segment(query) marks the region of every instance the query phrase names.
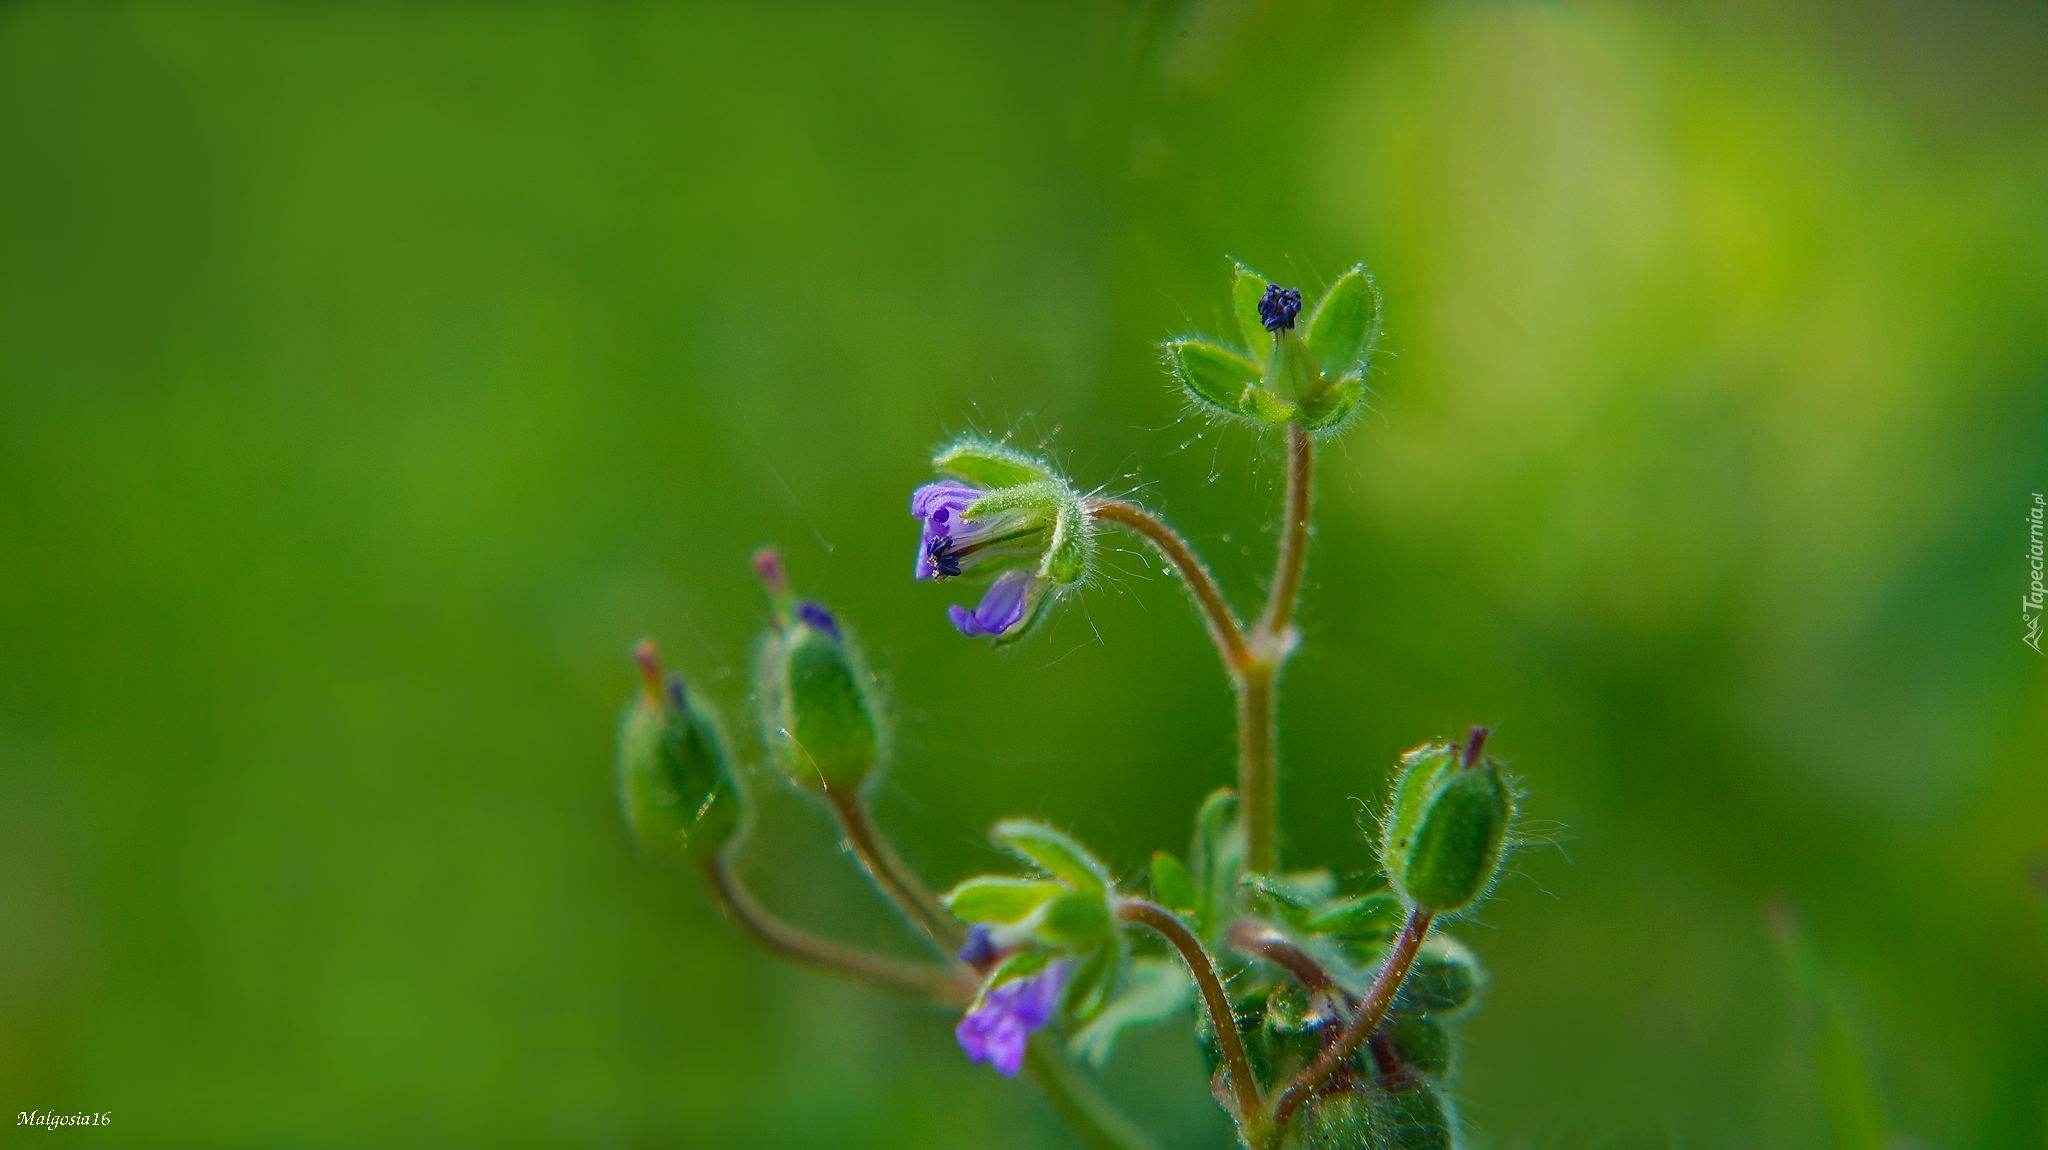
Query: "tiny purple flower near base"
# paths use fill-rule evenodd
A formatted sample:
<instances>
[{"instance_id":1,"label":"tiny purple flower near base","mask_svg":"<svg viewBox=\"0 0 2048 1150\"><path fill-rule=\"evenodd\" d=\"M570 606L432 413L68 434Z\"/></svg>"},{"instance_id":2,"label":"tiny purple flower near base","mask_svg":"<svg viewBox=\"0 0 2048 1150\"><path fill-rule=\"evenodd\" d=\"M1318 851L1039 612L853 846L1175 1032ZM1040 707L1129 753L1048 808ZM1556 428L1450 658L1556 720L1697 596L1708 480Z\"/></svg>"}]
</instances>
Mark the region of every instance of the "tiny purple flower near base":
<instances>
[{"instance_id":1,"label":"tiny purple flower near base","mask_svg":"<svg viewBox=\"0 0 2048 1150\"><path fill-rule=\"evenodd\" d=\"M1293 329L1301 306L1302 296L1298 290L1270 283L1257 305L1258 312L1265 330L1275 333Z\"/></svg>"},{"instance_id":2,"label":"tiny purple flower near base","mask_svg":"<svg viewBox=\"0 0 2048 1150\"><path fill-rule=\"evenodd\" d=\"M957 530L964 534L969 527L959 518L960 513L986 493L980 489L954 481L946 480L919 487L913 494L911 513L924 522L914 577L921 580L958 575L961 571L957 560L947 561L953 546L952 537ZM939 545L940 557L934 560L933 545Z\"/></svg>"},{"instance_id":3,"label":"tiny purple flower near base","mask_svg":"<svg viewBox=\"0 0 2048 1150\"><path fill-rule=\"evenodd\" d=\"M1001 575L989 588L977 606L972 610L956 605L948 607L949 617L957 629L965 636L1000 636L1025 619L1032 592L1039 581L1035 573L1023 568L1016 568Z\"/></svg>"},{"instance_id":4,"label":"tiny purple flower near base","mask_svg":"<svg viewBox=\"0 0 2048 1150\"><path fill-rule=\"evenodd\" d=\"M956 1029L956 1038L971 1062L987 1062L1004 1076L1013 1077L1020 1071L1031 1031L1039 1029L1051 1021L1066 979L1066 963L1055 961L1035 976L1006 983L986 993L979 1004L962 1018Z\"/></svg>"},{"instance_id":5,"label":"tiny purple flower near base","mask_svg":"<svg viewBox=\"0 0 2048 1150\"><path fill-rule=\"evenodd\" d=\"M805 600L798 603L795 609L796 616L804 623L828 635L836 641L842 637L836 619L826 607L814 601Z\"/></svg>"}]
</instances>

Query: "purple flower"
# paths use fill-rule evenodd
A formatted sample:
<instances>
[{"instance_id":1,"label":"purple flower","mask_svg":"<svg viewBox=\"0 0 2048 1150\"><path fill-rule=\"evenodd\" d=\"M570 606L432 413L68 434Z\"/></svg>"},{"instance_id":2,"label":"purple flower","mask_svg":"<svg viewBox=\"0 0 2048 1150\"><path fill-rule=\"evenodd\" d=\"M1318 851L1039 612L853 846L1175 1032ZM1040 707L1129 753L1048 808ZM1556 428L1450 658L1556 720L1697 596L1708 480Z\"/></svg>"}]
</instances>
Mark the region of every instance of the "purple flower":
<instances>
[{"instance_id":1,"label":"purple flower","mask_svg":"<svg viewBox=\"0 0 2048 1150\"><path fill-rule=\"evenodd\" d=\"M1034 976L1008 982L986 993L977 1006L962 1018L956 1029L956 1038L971 1062L987 1062L1003 1075L1014 1077L1021 1068L1030 1032L1046 1025L1053 1017L1066 977L1066 963L1056 961Z\"/></svg>"},{"instance_id":2,"label":"purple flower","mask_svg":"<svg viewBox=\"0 0 2048 1150\"><path fill-rule=\"evenodd\" d=\"M910 513L924 522L914 574L919 580L958 577L976 565L994 559L1034 559L1041 553L1048 524L1042 514L1022 508L983 516L970 521L961 514L988 492L950 479L920 486L913 495Z\"/></svg>"},{"instance_id":3,"label":"purple flower","mask_svg":"<svg viewBox=\"0 0 2048 1150\"><path fill-rule=\"evenodd\" d=\"M971 610L958 605L949 606L947 614L957 629L965 636L999 636L1015 627L1025 618L1033 593L1040 581L1028 568L1015 568L998 577L984 594L979 604Z\"/></svg>"},{"instance_id":4,"label":"purple flower","mask_svg":"<svg viewBox=\"0 0 2048 1150\"><path fill-rule=\"evenodd\" d=\"M1275 333L1293 329L1301 304L1301 293L1295 289L1283 288L1277 284L1270 283L1256 306L1265 330Z\"/></svg>"}]
</instances>

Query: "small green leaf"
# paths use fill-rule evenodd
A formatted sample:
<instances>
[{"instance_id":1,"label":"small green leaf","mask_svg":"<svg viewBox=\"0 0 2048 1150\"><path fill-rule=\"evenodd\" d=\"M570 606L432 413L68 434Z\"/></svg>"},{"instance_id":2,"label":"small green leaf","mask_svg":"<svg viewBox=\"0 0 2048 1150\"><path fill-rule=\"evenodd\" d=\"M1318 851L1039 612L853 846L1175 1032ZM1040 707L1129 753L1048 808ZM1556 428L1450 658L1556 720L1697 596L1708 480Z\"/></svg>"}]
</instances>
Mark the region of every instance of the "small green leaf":
<instances>
[{"instance_id":1,"label":"small green leaf","mask_svg":"<svg viewBox=\"0 0 2048 1150\"><path fill-rule=\"evenodd\" d=\"M1007 445L978 438L967 438L950 445L935 456L932 461L935 469L973 483L992 488L1008 487L1055 479L1057 473L1041 460Z\"/></svg>"},{"instance_id":2,"label":"small green leaf","mask_svg":"<svg viewBox=\"0 0 2048 1150\"><path fill-rule=\"evenodd\" d=\"M1361 378L1354 376L1325 387L1302 407L1302 422L1309 430L1321 430L1336 426L1349 418L1363 400L1364 384Z\"/></svg>"},{"instance_id":3,"label":"small green leaf","mask_svg":"<svg viewBox=\"0 0 2048 1150\"><path fill-rule=\"evenodd\" d=\"M1037 865L1073 889L1100 894L1105 893L1111 881L1106 868L1074 840L1045 824L1031 819L1016 818L1001 821L991 829L990 837L996 844Z\"/></svg>"},{"instance_id":4,"label":"small green leaf","mask_svg":"<svg viewBox=\"0 0 2048 1150\"><path fill-rule=\"evenodd\" d=\"M1335 892L1335 879L1326 869L1275 876L1248 873L1240 879L1240 886L1251 891L1290 923L1298 927L1305 926L1308 918L1325 904Z\"/></svg>"},{"instance_id":5,"label":"small green leaf","mask_svg":"<svg viewBox=\"0 0 2048 1150\"><path fill-rule=\"evenodd\" d=\"M1310 349L1325 372L1334 380L1361 370L1377 330L1380 306L1378 290L1363 266L1359 265L1342 275L1325 294L1306 325L1306 339Z\"/></svg>"},{"instance_id":6,"label":"small green leaf","mask_svg":"<svg viewBox=\"0 0 2048 1150\"><path fill-rule=\"evenodd\" d=\"M1235 352L1203 340L1191 338L1166 342L1161 347L1169 370L1195 398L1225 413L1239 413L1245 387L1259 380L1262 373L1259 367Z\"/></svg>"},{"instance_id":7,"label":"small green leaf","mask_svg":"<svg viewBox=\"0 0 2048 1150\"><path fill-rule=\"evenodd\" d=\"M1441 1083L1448 1075L1452 1060L1453 1048L1450 1035L1440 1024L1427 1016L1407 1014L1396 1014L1387 1018L1380 1031L1386 1036L1403 1066L1435 1082Z\"/></svg>"},{"instance_id":8,"label":"small green leaf","mask_svg":"<svg viewBox=\"0 0 2048 1150\"><path fill-rule=\"evenodd\" d=\"M1342 939L1368 941L1383 938L1399 930L1404 919L1403 906L1395 896L1381 893L1348 898L1320 907L1301 924L1308 933Z\"/></svg>"},{"instance_id":9,"label":"small green leaf","mask_svg":"<svg viewBox=\"0 0 2048 1150\"><path fill-rule=\"evenodd\" d=\"M1161 904L1174 911L1192 914L1200 919L1203 901L1192 874L1178 858L1167 852L1156 852L1152 858L1151 873L1154 894Z\"/></svg>"},{"instance_id":10,"label":"small green leaf","mask_svg":"<svg viewBox=\"0 0 2048 1150\"><path fill-rule=\"evenodd\" d=\"M1024 879L1006 876L978 876L964 881L944 896L944 902L954 916L967 923L1013 923L1026 918L1047 901L1065 890L1060 884L1045 880Z\"/></svg>"},{"instance_id":11,"label":"small green leaf","mask_svg":"<svg viewBox=\"0 0 2048 1150\"><path fill-rule=\"evenodd\" d=\"M1057 948L1076 948L1089 946L1105 940L1114 933L1114 917L1103 895L1093 891L1068 890L1060 893L1043 903L1033 921L1034 935L1046 945Z\"/></svg>"},{"instance_id":12,"label":"small green leaf","mask_svg":"<svg viewBox=\"0 0 2048 1150\"><path fill-rule=\"evenodd\" d=\"M1073 1033L1068 1045L1071 1052L1099 1070L1105 1065L1118 1039L1130 1029L1167 1020L1178 1014L1190 1000L1191 985L1182 964L1175 959L1154 956L1134 958L1128 965L1120 986L1109 996L1099 1013Z\"/></svg>"},{"instance_id":13,"label":"small green leaf","mask_svg":"<svg viewBox=\"0 0 2048 1150\"><path fill-rule=\"evenodd\" d=\"M1259 314L1258 305L1269 283L1265 277L1242 264L1237 264L1233 289L1233 309L1245 342L1253 361L1262 366L1270 355L1273 342L1272 334L1267 331Z\"/></svg>"}]
</instances>

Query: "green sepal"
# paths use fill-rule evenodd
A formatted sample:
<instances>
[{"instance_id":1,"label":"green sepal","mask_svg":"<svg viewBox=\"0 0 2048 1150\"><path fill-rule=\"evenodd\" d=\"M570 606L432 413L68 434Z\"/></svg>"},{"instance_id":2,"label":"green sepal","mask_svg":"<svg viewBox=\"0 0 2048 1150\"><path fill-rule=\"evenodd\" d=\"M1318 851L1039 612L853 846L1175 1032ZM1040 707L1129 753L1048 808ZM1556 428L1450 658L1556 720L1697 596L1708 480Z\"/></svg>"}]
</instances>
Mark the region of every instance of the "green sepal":
<instances>
[{"instance_id":1,"label":"green sepal","mask_svg":"<svg viewBox=\"0 0 2048 1150\"><path fill-rule=\"evenodd\" d=\"M1168 909L1194 917L1199 924L1202 918L1204 900L1190 871L1178 858L1168 852L1155 852L1151 864L1152 887L1156 899Z\"/></svg>"},{"instance_id":2,"label":"green sepal","mask_svg":"<svg viewBox=\"0 0 2048 1150\"><path fill-rule=\"evenodd\" d=\"M978 1006L982 997L991 991L1007 983L1034 976L1044 970L1052 962L1053 955L1042 950L1024 949L1008 955L988 974L973 1005Z\"/></svg>"},{"instance_id":3,"label":"green sepal","mask_svg":"<svg viewBox=\"0 0 2048 1150\"><path fill-rule=\"evenodd\" d=\"M858 788L871 776L882 754L883 729L873 685L850 635L840 638L798 621L768 636L757 664L757 693L760 699L763 735L777 764L794 783L804 788Z\"/></svg>"},{"instance_id":4,"label":"green sepal","mask_svg":"<svg viewBox=\"0 0 2048 1150\"><path fill-rule=\"evenodd\" d=\"M1387 1144L1374 1126L1374 1108L1367 1091L1354 1086L1346 1089L1326 1091L1311 1096L1289 1128L1281 1144L1282 1150L1381 1150Z\"/></svg>"},{"instance_id":5,"label":"green sepal","mask_svg":"<svg viewBox=\"0 0 2048 1150\"><path fill-rule=\"evenodd\" d=\"M1203 898L1204 924L1212 938L1233 915L1240 895L1239 880L1243 873L1247 847L1245 833L1239 815L1239 803L1234 791L1226 787L1213 792L1197 811L1189 858L1189 869Z\"/></svg>"},{"instance_id":6,"label":"green sepal","mask_svg":"<svg viewBox=\"0 0 2048 1150\"><path fill-rule=\"evenodd\" d=\"M675 855L691 846L714 851L733 835L741 819L739 792L730 778L728 745L715 711L698 695L671 679L662 697L646 689L635 695L619 726L616 774L621 809L638 847L649 855Z\"/></svg>"},{"instance_id":7,"label":"green sepal","mask_svg":"<svg viewBox=\"0 0 2048 1150\"><path fill-rule=\"evenodd\" d=\"M1440 1019L1456 1017L1473 1006L1486 985L1487 977L1481 964L1463 944L1448 936L1438 933L1426 940L1395 1004L1396 1012L1431 1015Z\"/></svg>"},{"instance_id":8,"label":"green sepal","mask_svg":"<svg viewBox=\"0 0 2048 1150\"><path fill-rule=\"evenodd\" d=\"M1259 313L1258 305L1269 283L1266 277L1240 263L1235 265L1236 272L1232 294L1233 310L1251 360L1262 367L1270 356L1273 344L1273 335L1265 327Z\"/></svg>"},{"instance_id":9,"label":"green sepal","mask_svg":"<svg viewBox=\"0 0 2048 1150\"><path fill-rule=\"evenodd\" d=\"M1093 551L1093 523L1078 495L1063 480L1051 479L991 490L961 511L961 517L969 521L993 515L1022 511L1035 517L1027 522L1051 523L1051 532L1039 564L1039 574L1057 584L1073 584L1086 577ZM1000 568L988 568L990 575Z\"/></svg>"},{"instance_id":10,"label":"green sepal","mask_svg":"<svg viewBox=\"0 0 2048 1150\"><path fill-rule=\"evenodd\" d=\"M1318 1016L1306 992L1293 981L1276 983L1267 996L1259 1032L1264 1046L1262 1071L1268 1080L1283 1081L1291 1079L1320 1054L1326 1034L1317 1023L1330 1021Z\"/></svg>"},{"instance_id":11,"label":"green sepal","mask_svg":"<svg viewBox=\"0 0 2048 1150\"><path fill-rule=\"evenodd\" d=\"M990 837L995 843L1021 858L1035 864L1072 889L1105 895L1110 885L1108 870L1084 848L1064 834L1037 820L1014 818L1000 821L990 830Z\"/></svg>"},{"instance_id":12,"label":"green sepal","mask_svg":"<svg viewBox=\"0 0 2048 1150\"><path fill-rule=\"evenodd\" d=\"M1076 1022L1084 1023L1093 1019L1104 1009L1116 985L1128 953L1121 933L1112 931L1109 939L1079 960L1062 994L1062 1008L1067 1017Z\"/></svg>"},{"instance_id":13,"label":"green sepal","mask_svg":"<svg viewBox=\"0 0 2048 1150\"><path fill-rule=\"evenodd\" d=\"M1380 318L1380 295L1369 274L1361 264L1344 273L1326 292L1305 325L1304 337L1309 349L1325 374L1334 381L1362 371L1378 330Z\"/></svg>"},{"instance_id":14,"label":"green sepal","mask_svg":"<svg viewBox=\"0 0 2048 1150\"><path fill-rule=\"evenodd\" d=\"M1320 431L1342 424L1356 411L1364 397L1364 384L1361 378L1354 376L1339 381L1320 390L1313 398L1301 406L1301 423L1310 430Z\"/></svg>"},{"instance_id":15,"label":"green sepal","mask_svg":"<svg viewBox=\"0 0 2048 1150\"><path fill-rule=\"evenodd\" d=\"M1280 399L1298 405L1315 400L1324 387L1323 377L1311 353L1307 350L1298 334L1283 332L1276 336L1273 353L1266 364L1260 384Z\"/></svg>"},{"instance_id":16,"label":"green sepal","mask_svg":"<svg viewBox=\"0 0 2048 1150\"><path fill-rule=\"evenodd\" d=\"M1042 903L1029 922L1033 937L1048 947L1066 949L1084 948L1110 939L1116 932L1114 915L1101 892L1082 890L1065 890Z\"/></svg>"},{"instance_id":17,"label":"green sepal","mask_svg":"<svg viewBox=\"0 0 2048 1150\"><path fill-rule=\"evenodd\" d=\"M1368 941L1384 938L1399 931L1406 913L1399 899L1388 894L1370 894L1347 898L1326 904L1309 915L1301 925L1309 933L1338 939Z\"/></svg>"},{"instance_id":18,"label":"green sepal","mask_svg":"<svg viewBox=\"0 0 2048 1150\"><path fill-rule=\"evenodd\" d=\"M1446 1098L1424 1079L1420 1078L1386 1079L1365 1094L1370 1104L1370 1140L1352 1144L1392 1150L1453 1150L1458 1144L1455 1116Z\"/></svg>"},{"instance_id":19,"label":"green sepal","mask_svg":"<svg viewBox=\"0 0 2048 1150\"><path fill-rule=\"evenodd\" d=\"M1444 776L1416 829L1414 839L1398 877L1406 894L1416 904L1438 913L1454 913L1472 904L1490 888L1502 862L1503 847L1512 806L1507 786L1490 763L1473 770L1459 770Z\"/></svg>"},{"instance_id":20,"label":"green sepal","mask_svg":"<svg viewBox=\"0 0 2048 1150\"><path fill-rule=\"evenodd\" d=\"M1135 957L1125 965L1122 980L1098 1011L1086 1024L1078 1028L1069 1039L1069 1051L1099 1070L1107 1063L1116 1043L1127 1030L1168 1020L1181 1012L1191 999L1192 985L1181 963L1176 959L1154 956Z\"/></svg>"},{"instance_id":21,"label":"green sepal","mask_svg":"<svg viewBox=\"0 0 2048 1150\"><path fill-rule=\"evenodd\" d=\"M1193 398L1223 413L1238 414L1242 412L1242 400L1246 387L1258 382L1262 374L1260 366L1232 351L1202 339L1186 338L1164 342L1161 346L1162 355L1169 370Z\"/></svg>"},{"instance_id":22,"label":"green sepal","mask_svg":"<svg viewBox=\"0 0 2048 1150\"><path fill-rule=\"evenodd\" d=\"M1379 1031L1387 1039L1403 1068L1441 1085L1448 1077L1452 1066L1453 1044L1449 1032L1431 1017L1414 1014L1395 1014L1384 1020Z\"/></svg>"},{"instance_id":23,"label":"green sepal","mask_svg":"<svg viewBox=\"0 0 2048 1150\"><path fill-rule=\"evenodd\" d=\"M1002 488L1058 479L1057 473L1042 460L1007 445L971 436L948 446L933 457L932 464L936 470L984 487Z\"/></svg>"},{"instance_id":24,"label":"green sepal","mask_svg":"<svg viewBox=\"0 0 2048 1150\"><path fill-rule=\"evenodd\" d=\"M1405 845L1412 841L1415 828L1434 789L1436 779L1445 771L1456 767L1460 751L1446 743L1431 743L1404 753L1399 760L1393 798L1382 829L1380 852L1383 872L1392 876L1399 862L1393 844Z\"/></svg>"},{"instance_id":25,"label":"green sepal","mask_svg":"<svg viewBox=\"0 0 2048 1150\"><path fill-rule=\"evenodd\" d=\"M1004 876L977 876L964 881L943 896L947 909L964 923L1015 923L1028 917L1050 899L1064 892L1066 888L1055 882Z\"/></svg>"},{"instance_id":26,"label":"green sepal","mask_svg":"<svg viewBox=\"0 0 2048 1150\"><path fill-rule=\"evenodd\" d=\"M1278 426L1294 421L1301 411L1297 405L1281 399L1257 384L1249 384L1243 390L1238 407L1240 413L1260 423Z\"/></svg>"},{"instance_id":27,"label":"green sepal","mask_svg":"<svg viewBox=\"0 0 2048 1150\"><path fill-rule=\"evenodd\" d=\"M1241 887L1252 892L1291 924L1303 928L1311 916L1334 896L1336 885L1334 877L1326 869L1273 876L1254 873L1245 874L1240 880Z\"/></svg>"}]
</instances>

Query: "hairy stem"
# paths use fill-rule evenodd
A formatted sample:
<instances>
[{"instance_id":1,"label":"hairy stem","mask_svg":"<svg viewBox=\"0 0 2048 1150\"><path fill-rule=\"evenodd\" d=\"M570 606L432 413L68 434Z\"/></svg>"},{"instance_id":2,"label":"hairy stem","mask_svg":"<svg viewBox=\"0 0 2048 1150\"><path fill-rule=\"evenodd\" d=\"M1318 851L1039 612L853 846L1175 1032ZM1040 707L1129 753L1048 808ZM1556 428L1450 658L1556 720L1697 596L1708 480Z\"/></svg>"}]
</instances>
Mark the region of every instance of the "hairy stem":
<instances>
[{"instance_id":1,"label":"hairy stem","mask_svg":"<svg viewBox=\"0 0 2048 1150\"><path fill-rule=\"evenodd\" d=\"M1289 424L1288 433L1288 461L1280 552L1266 607L1257 627L1259 633L1269 639L1282 635L1290 625L1299 595L1304 570L1312 508L1315 449L1313 438L1301 426Z\"/></svg>"},{"instance_id":2,"label":"hairy stem","mask_svg":"<svg viewBox=\"0 0 2048 1150\"><path fill-rule=\"evenodd\" d=\"M1026 1052L1025 1070L1044 1093L1049 1104L1086 1143L1097 1150L1157 1150L1156 1144L1105 1098L1058 1051L1050 1038L1042 1036L1030 1042Z\"/></svg>"},{"instance_id":3,"label":"hairy stem","mask_svg":"<svg viewBox=\"0 0 2048 1150\"><path fill-rule=\"evenodd\" d=\"M1227 669L1235 676L1250 657L1243 628L1206 566L1179 534L1143 506L1120 500L1091 497L1086 504L1093 518L1119 525L1145 539L1171 564L1197 605Z\"/></svg>"},{"instance_id":4,"label":"hairy stem","mask_svg":"<svg viewBox=\"0 0 2048 1150\"><path fill-rule=\"evenodd\" d=\"M1265 1109L1231 1005L1213 961L1200 939L1172 912L1142 899L1127 898L1118 902L1118 918L1144 926L1163 936L1180 954L1201 993L1223 1057L1230 1086L1237 1103L1237 1119L1252 1145L1259 1145L1267 1127Z\"/></svg>"},{"instance_id":5,"label":"hairy stem","mask_svg":"<svg viewBox=\"0 0 2048 1150\"><path fill-rule=\"evenodd\" d=\"M1342 993L1317 960L1278 932L1254 920L1242 918L1232 925L1227 937L1230 946L1242 953L1262 959L1287 971L1311 994Z\"/></svg>"},{"instance_id":6,"label":"hairy stem","mask_svg":"<svg viewBox=\"0 0 2048 1150\"><path fill-rule=\"evenodd\" d=\"M975 993L975 984L963 969L903 961L820 938L784 922L758 903L743 883L727 851L709 852L699 860L708 888L722 911L749 939L776 957L857 981L891 993L955 1007L964 1005Z\"/></svg>"},{"instance_id":7,"label":"hairy stem","mask_svg":"<svg viewBox=\"0 0 2048 1150\"><path fill-rule=\"evenodd\" d=\"M1277 1127L1284 1129L1296 1109L1372 1035L1385 1016L1408 974L1433 922L1433 914L1418 908L1410 911L1402 932L1375 979L1365 1000L1338 1042L1329 1047L1287 1087L1275 1108L1274 1120Z\"/></svg>"},{"instance_id":8,"label":"hairy stem","mask_svg":"<svg viewBox=\"0 0 2048 1150\"><path fill-rule=\"evenodd\" d=\"M1279 867L1277 761L1277 666L1260 662L1243 670L1236 679L1237 722L1239 747L1238 788L1247 844L1246 865L1252 872L1274 874Z\"/></svg>"},{"instance_id":9,"label":"hairy stem","mask_svg":"<svg viewBox=\"0 0 2048 1150\"><path fill-rule=\"evenodd\" d=\"M897 908L939 951L951 957L958 950L965 937L963 928L942 906L918 876L893 851L875 825L865 801L853 790L827 790L826 796L846 842L870 879Z\"/></svg>"}]
</instances>

